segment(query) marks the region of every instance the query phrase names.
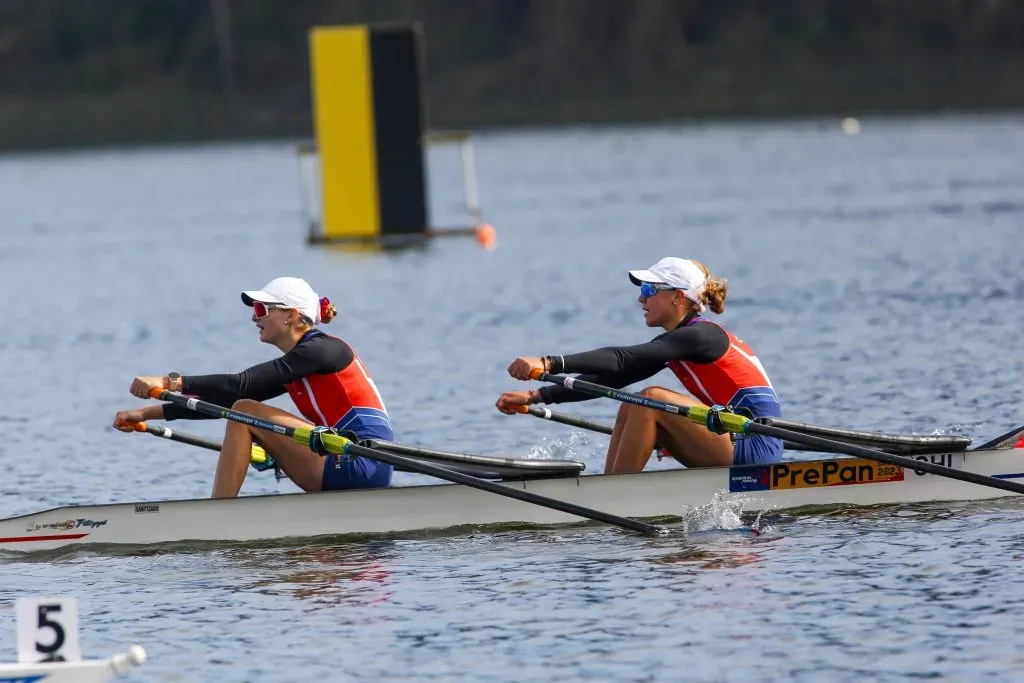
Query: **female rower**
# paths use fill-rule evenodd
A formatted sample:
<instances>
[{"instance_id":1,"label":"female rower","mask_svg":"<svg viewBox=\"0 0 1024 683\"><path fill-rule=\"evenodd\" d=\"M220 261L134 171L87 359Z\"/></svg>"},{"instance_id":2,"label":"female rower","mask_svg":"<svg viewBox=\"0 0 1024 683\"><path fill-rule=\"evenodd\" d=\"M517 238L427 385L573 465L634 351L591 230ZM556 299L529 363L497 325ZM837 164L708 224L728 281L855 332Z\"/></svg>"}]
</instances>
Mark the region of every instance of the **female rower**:
<instances>
[{"instance_id":1,"label":"female rower","mask_svg":"<svg viewBox=\"0 0 1024 683\"><path fill-rule=\"evenodd\" d=\"M392 426L381 396L355 352L344 340L321 332L314 325L332 321L337 310L326 298L321 299L303 279L283 276L273 280L260 290L241 293L242 302L253 309L252 320L258 329L260 341L277 346L285 355L234 374L141 376L134 378L129 392L144 399L154 387L182 393L289 426L324 426L355 434L357 439L393 440ZM229 420L216 471L211 497L237 497L249 465L251 446L255 440L269 452L294 483L306 491L383 487L390 485L393 466L363 457L321 456L290 438ZM134 423L155 419L205 419L202 415L170 403L117 412L113 425L122 431L134 431ZM261 402L288 393L302 417Z\"/></svg>"},{"instance_id":2,"label":"female rower","mask_svg":"<svg viewBox=\"0 0 1024 683\"><path fill-rule=\"evenodd\" d=\"M761 363L746 343L700 314L707 308L721 314L728 290L725 280L711 277L706 266L696 261L667 256L646 270L629 271L629 279L640 288L640 301L648 327L662 327L666 331L647 343L632 346L606 347L573 355L517 358L507 368L511 377L526 381L534 368L553 373L586 373L580 378L617 389L651 377L667 366L696 399L659 387L647 387L640 394L655 400L682 405L717 405L749 410L753 417L781 417L781 404ZM687 467L773 463L781 460L783 448L781 440L760 435L738 435L734 443L728 434L717 434L681 416L624 403L619 410L606 458L605 474L642 471L656 444ZM498 410L511 414L521 405L589 400L593 397L554 385L526 392L506 392L497 401Z\"/></svg>"}]
</instances>

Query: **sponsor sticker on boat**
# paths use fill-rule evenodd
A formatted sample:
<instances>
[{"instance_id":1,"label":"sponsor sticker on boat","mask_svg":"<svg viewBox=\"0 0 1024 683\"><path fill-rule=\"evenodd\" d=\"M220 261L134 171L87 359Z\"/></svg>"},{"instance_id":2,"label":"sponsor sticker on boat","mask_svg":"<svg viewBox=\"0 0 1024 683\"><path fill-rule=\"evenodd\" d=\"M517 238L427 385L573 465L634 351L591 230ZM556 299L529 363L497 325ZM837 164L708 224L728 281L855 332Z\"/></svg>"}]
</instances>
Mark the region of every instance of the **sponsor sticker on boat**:
<instances>
[{"instance_id":1,"label":"sponsor sticker on boat","mask_svg":"<svg viewBox=\"0 0 1024 683\"><path fill-rule=\"evenodd\" d=\"M730 472L730 492L739 492L836 486L903 481L905 472L902 467L865 459L836 459L820 461L795 461L763 466L732 468Z\"/></svg>"},{"instance_id":2,"label":"sponsor sticker on boat","mask_svg":"<svg viewBox=\"0 0 1024 683\"><path fill-rule=\"evenodd\" d=\"M77 519L69 519L56 522L40 523L31 522L26 525L26 531L30 532L48 530L70 530L80 528L98 528L106 525L108 520L95 520L79 518Z\"/></svg>"},{"instance_id":3,"label":"sponsor sticker on boat","mask_svg":"<svg viewBox=\"0 0 1024 683\"><path fill-rule=\"evenodd\" d=\"M26 531L30 532L44 530L70 530L75 528L76 522L75 520L63 520L63 521L43 523L28 523L26 526Z\"/></svg>"},{"instance_id":4,"label":"sponsor sticker on boat","mask_svg":"<svg viewBox=\"0 0 1024 683\"><path fill-rule=\"evenodd\" d=\"M135 514L146 514L159 513L159 504L150 503L146 504L135 504Z\"/></svg>"}]
</instances>

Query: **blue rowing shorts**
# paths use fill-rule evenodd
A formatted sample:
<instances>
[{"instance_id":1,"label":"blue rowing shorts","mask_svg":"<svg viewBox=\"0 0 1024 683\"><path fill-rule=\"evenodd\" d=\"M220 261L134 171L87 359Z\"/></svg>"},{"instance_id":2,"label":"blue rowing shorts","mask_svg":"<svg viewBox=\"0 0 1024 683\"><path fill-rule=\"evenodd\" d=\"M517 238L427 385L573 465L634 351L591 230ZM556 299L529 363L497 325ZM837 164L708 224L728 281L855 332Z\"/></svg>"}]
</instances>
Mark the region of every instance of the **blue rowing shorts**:
<instances>
[{"instance_id":1,"label":"blue rowing shorts","mask_svg":"<svg viewBox=\"0 0 1024 683\"><path fill-rule=\"evenodd\" d=\"M393 472L393 466L389 464L361 456L340 456L331 454L325 457L323 476L322 491L374 488L384 488L390 485Z\"/></svg>"},{"instance_id":2,"label":"blue rowing shorts","mask_svg":"<svg viewBox=\"0 0 1024 683\"><path fill-rule=\"evenodd\" d=\"M737 435L734 442L734 465L761 465L781 462L783 458L783 443L781 439L766 436L758 434L747 434L745 435Z\"/></svg>"}]
</instances>

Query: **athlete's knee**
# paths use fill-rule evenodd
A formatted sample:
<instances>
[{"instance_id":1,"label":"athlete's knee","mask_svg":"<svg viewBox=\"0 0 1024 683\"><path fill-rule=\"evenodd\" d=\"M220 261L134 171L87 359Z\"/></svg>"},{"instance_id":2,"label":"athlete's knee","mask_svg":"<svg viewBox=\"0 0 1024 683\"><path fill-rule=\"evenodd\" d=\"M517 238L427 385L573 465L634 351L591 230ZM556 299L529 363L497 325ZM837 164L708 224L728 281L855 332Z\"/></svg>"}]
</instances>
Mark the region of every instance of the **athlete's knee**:
<instances>
[{"instance_id":1,"label":"athlete's knee","mask_svg":"<svg viewBox=\"0 0 1024 683\"><path fill-rule=\"evenodd\" d=\"M665 388L656 386L644 388L640 393L644 397L665 402L670 402L674 400L678 400L679 395Z\"/></svg>"},{"instance_id":2,"label":"athlete's knee","mask_svg":"<svg viewBox=\"0 0 1024 683\"><path fill-rule=\"evenodd\" d=\"M260 402L252 399L243 398L235 401L232 405L232 409L241 412L252 412L259 409L262 405Z\"/></svg>"},{"instance_id":3,"label":"athlete's knee","mask_svg":"<svg viewBox=\"0 0 1024 683\"><path fill-rule=\"evenodd\" d=\"M639 405L628 403L622 403L618 410L616 422L632 421L639 419L650 419L652 411Z\"/></svg>"}]
</instances>

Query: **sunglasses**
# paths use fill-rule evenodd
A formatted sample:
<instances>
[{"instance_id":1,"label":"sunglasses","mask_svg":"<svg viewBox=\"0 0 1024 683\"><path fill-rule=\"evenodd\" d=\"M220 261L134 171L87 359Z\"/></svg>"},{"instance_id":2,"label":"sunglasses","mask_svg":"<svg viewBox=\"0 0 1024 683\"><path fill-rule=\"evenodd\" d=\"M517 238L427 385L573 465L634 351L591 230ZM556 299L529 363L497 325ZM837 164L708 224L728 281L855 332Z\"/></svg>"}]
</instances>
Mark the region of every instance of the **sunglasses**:
<instances>
[{"instance_id":1,"label":"sunglasses","mask_svg":"<svg viewBox=\"0 0 1024 683\"><path fill-rule=\"evenodd\" d=\"M253 310L253 318L259 320L267 317L272 309L287 309L288 307L281 304L258 302L260 301L254 301L252 306Z\"/></svg>"},{"instance_id":2,"label":"sunglasses","mask_svg":"<svg viewBox=\"0 0 1024 683\"><path fill-rule=\"evenodd\" d=\"M665 284L659 284L646 282L642 282L640 286L640 297L645 299L653 296L660 290L669 290L678 289Z\"/></svg>"}]
</instances>

